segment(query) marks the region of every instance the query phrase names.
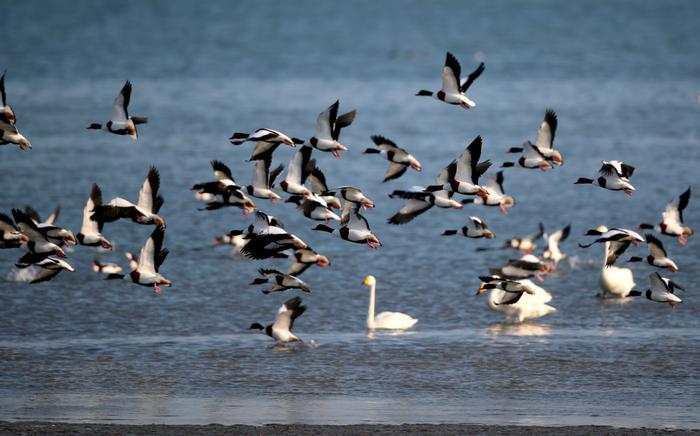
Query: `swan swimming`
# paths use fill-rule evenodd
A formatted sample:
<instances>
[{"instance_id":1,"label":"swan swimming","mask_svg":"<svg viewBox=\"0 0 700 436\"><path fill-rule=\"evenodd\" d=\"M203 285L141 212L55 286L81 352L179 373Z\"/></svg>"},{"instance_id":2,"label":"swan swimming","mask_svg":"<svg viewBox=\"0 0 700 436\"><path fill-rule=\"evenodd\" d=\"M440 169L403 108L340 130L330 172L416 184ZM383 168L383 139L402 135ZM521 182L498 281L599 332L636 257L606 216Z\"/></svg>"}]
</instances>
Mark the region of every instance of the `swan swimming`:
<instances>
[{"instance_id":1,"label":"swan swimming","mask_svg":"<svg viewBox=\"0 0 700 436\"><path fill-rule=\"evenodd\" d=\"M419 321L406 314L398 312L381 312L375 316L375 302L376 280L374 276L370 275L364 279L363 284L370 287L370 297L367 321L367 328L371 330L376 329L387 329L398 330L410 328Z\"/></svg>"}]
</instances>

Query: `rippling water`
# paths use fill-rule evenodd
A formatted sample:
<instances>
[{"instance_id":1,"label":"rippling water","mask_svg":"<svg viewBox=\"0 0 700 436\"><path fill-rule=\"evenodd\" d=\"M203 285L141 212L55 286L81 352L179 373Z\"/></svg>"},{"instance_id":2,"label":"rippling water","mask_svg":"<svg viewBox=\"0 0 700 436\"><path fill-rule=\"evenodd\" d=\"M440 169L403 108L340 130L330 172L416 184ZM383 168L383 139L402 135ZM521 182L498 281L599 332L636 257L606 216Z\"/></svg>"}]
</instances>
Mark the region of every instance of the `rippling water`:
<instances>
[{"instance_id":1,"label":"rippling water","mask_svg":"<svg viewBox=\"0 0 700 436\"><path fill-rule=\"evenodd\" d=\"M681 269L673 278L688 287L687 300L675 310L642 299L623 304L595 299L603 247L577 248L585 230L603 224L628 227L658 219L665 204L691 184L697 191L700 142L698 3L689 1L653 2L405 2L120 2L113 5L84 1L67 7L26 0L6 9L2 68L7 68L7 95L35 149L26 154L9 147L0 148L1 211L30 203L46 215L59 202L64 210L60 223L77 231L91 182L100 183L105 197L135 197L150 164L160 168L170 256L161 271L176 284L158 297L146 288L103 282L88 266L93 257L124 263L123 251L137 251L151 229L123 222L106 226L105 234L117 244L114 253L100 254L80 246L69 258L78 271L35 286L15 281L11 266L18 252L0 252L3 275L0 315L0 418L182 423L258 423L451 422L543 424L601 424L700 428L697 394L700 388L697 240L682 248L669 237L663 241ZM311 231L313 224L288 205L260 205L333 262L331 268L312 268L302 276L315 291L303 297L309 309L294 327L310 345L293 352L272 348L269 338L244 330L252 321L268 322L291 293L264 296L249 284L260 265L287 265L241 260L208 245L214 236L248 224L238 211L199 212L188 187L210 178L209 159L221 159L231 166L239 183L250 182L249 145L233 148L226 139L231 133L268 126L305 139L314 133L316 114L339 97L342 110L358 109L357 121L342 134L351 149L342 160L315 154L331 185L356 184L378 203L366 216L385 245L377 252ZM508 216L477 208L430 211L405 227L390 227L384 222L402 203L385 197L391 189L427 183L479 133L484 139L484 157L500 163L505 149L532 137L547 106L559 113L558 143L566 158L565 166L548 172L508 170L504 188L519 201ZM572 223L572 237L563 246L572 261L544 282L559 312L526 325L508 326L475 295L479 275L516 254L500 251L474 252L489 242L438 237L443 229L461 226L467 214L481 215L499 236L493 243L534 232L540 220L551 230ZM412 96L420 88L437 88L445 50L454 51L466 72L484 55L487 68L470 92L478 107L470 112ZM104 122L110 114L110 104L126 77L134 83L130 113L151 117L137 141L83 129L91 122ZM381 185L386 162L360 153L372 134L383 134L407 148L423 163L423 173L408 172L401 180ZM361 280L370 272L378 277L378 310L401 310L421 320L410 333L367 335L364 327L368 293ZM593 175L601 159L621 159L637 166L635 197L571 184L577 177ZM633 266L639 289L646 289L649 267ZM695 197L685 215L688 224L700 230ZM274 156L285 164L294 151L281 148Z\"/></svg>"}]
</instances>

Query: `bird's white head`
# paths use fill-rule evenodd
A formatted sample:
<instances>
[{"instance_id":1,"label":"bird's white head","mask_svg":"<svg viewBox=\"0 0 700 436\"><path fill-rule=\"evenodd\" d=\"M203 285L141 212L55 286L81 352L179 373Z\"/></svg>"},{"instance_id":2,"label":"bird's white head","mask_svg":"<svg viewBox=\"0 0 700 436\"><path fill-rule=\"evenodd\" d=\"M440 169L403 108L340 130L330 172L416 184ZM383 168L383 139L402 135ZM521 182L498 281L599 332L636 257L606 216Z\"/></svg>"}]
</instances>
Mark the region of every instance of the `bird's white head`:
<instances>
[{"instance_id":1,"label":"bird's white head","mask_svg":"<svg viewBox=\"0 0 700 436\"><path fill-rule=\"evenodd\" d=\"M374 276L370 275L366 276L363 282L363 285L370 286L372 286L376 284L376 280Z\"/></svg>"}]
</instances>

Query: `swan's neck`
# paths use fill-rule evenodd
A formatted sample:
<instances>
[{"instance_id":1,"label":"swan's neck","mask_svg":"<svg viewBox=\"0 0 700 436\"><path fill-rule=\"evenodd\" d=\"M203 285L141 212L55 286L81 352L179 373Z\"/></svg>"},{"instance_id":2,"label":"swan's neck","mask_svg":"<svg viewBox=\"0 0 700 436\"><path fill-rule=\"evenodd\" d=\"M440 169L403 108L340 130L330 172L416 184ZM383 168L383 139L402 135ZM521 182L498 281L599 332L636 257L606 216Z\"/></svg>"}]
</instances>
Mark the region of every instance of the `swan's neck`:
<instances>
[{"instance_id":1,"label":"swan's neck","mask_svg":"<svg viewBox=\"0 0 700 436\"><path fill-rule=\"evenodd\" d=\"M367 327L370 329L374 328L375 324L375 296L376 284L370 284L370 298L368 312L367 323Z\"/></svg>"}]
</instances>

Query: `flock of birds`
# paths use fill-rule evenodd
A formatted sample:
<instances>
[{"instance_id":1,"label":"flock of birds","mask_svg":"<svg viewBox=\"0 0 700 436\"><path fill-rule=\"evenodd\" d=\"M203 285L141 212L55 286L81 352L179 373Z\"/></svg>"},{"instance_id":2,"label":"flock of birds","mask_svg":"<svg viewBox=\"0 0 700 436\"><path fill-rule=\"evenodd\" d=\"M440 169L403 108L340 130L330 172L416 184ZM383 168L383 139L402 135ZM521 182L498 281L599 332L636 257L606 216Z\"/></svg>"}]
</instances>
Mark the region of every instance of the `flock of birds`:
<instances>
[{"instance_id":1,"label":"flock of birds","mask_svg":"<svg viewBox=\"0 0 700 436\"><path fill-rule=\"evenodd\" d=\"M318 115L316 133L307 141L264 127L252 133L235 132L229 139L233 145L255 143L249 161L254 163L252 185L239 185L224 162L211 161L214 179L193 185L196 199L205 203L201 210L215 210L231 207L241 209L246 217L254 211L254 222L245 229L233 230L215 240L216 244L233 244L234 250L251 259L289 259L287 271L259 268L259 276L251 284L268 286L264 293L298 290L311 293L311 287L299 276L313 265L326 267L331 260L315 251L299 237L287 231L281 220L260 210L255 201L266 199L275 205L283 199L275 189L275 181L283 176L284 164L272 168L273 154L279 146L299 147L291 159L279 187L306 218L319 222L312 230L329 233L345 241L377 249L382 245L362 213L375 205L357 186L330 187L312 154L314 150L330 153L337 158L348 148L340 143L340 132L354 122L356 110L339 115L339 100ZM104 225L121 219L155 227L137 256L127 253L130 271L126 274L119 265L93 261L93 269L109 279L120 279L153 289L157 293L173 283L158 271L169 253L163 246L166 224L159 212L165 200L159 195L160 177L157 168L151 167L139 192L137 203L118 197L103 204L100 186L93 184L83 210L82 227L77 235L57 225L58 210L44 221L31 208L11 210L11 216L0 212L0 249L17 249L26 245L27 252L16 261L16 268L37 268L31 284L51 280L64 270L75 270L65 259L69 246L78 244L110 251L114 245L103 235ZM566 257L559 245L570 235L570 225L547 235L541 223L539 233L506 241L503 245L486 249L505 248L518 250L523 255L479 277L482 282L477 295L489 290L488 305L514 323L553 313L550 294L530 279L543 280ZM504 214L517 203L504 191L504 171L485 177L492 164L489 160L481 161L482 139L478 135L459 156L443 168L432 185L390 192L389 197L406 201L388 221L391 225L404 225L432 208L462 208L467 204L498 208ZM596 238L584 248L599 243L605 245L600 285L603 297L624 298L639 296L631 269L614 265L631 244L646 243L648 256L628 259L673 272L679 270L655 233L676 238L682 246L694 232L683 224L683 214L691 195L690 188L666 206L659 224L642 224L638 227L650 231L644 237L630 229L598 227L585 233ZM558 120L554 110L547 110L534 142L527 141L506 151L519 157L500 166L546 170L565 164L554 143ZM485 70L483 62L464 79L458 60L448 52L442 71L442 88L436 92L421 90L415 95L432 97L439 101L471 110L477 104L464 94ZM93 123L87 128L137 138L137 126L149 122L146 117L128 115L132 86L128 80L114 101L110 120L104 124ZM365 149L364 154L377 155L390 162L383 181L399 179L409 168L421 172L422 165L413 155L386 137L375 135L371 138L376 147ZM635 167L620 161L603 161L597 178L579 178L576 182L633 195L635 188L630 182ZM250 328L260 330L281 343L301 341L292 332L293 323L306 309L298 296L283 303L272 325L252 324ZM362 283L370 288L367 328L372 329L409 329L418 321L407 314L392 312L375 313L376 278L368 275ZM17 130L15 113L7 103L4 73L0 81L2 104L0 111L0 145L15 144L26 152L32 144ZM654 271L649 275L650 287L642 294L652 301L674 305L682 301L674 292L685 288ZM492 239L496 236L483 219L470 215L462 228L445 230L442 235ZM539 239L546 241L546 248L539 257L534 255Z\"/></svg>"}]
</instances>

